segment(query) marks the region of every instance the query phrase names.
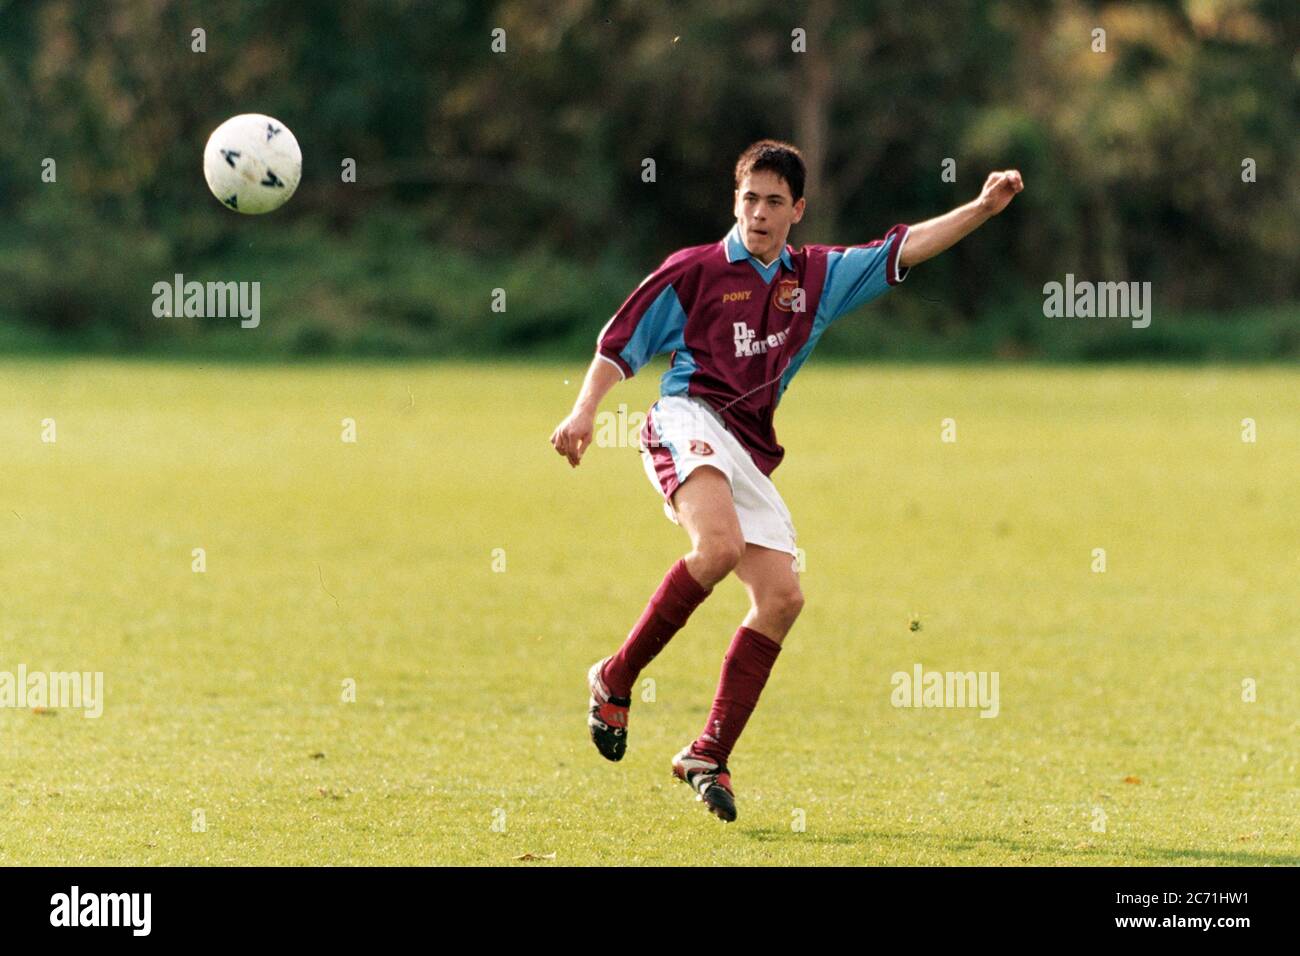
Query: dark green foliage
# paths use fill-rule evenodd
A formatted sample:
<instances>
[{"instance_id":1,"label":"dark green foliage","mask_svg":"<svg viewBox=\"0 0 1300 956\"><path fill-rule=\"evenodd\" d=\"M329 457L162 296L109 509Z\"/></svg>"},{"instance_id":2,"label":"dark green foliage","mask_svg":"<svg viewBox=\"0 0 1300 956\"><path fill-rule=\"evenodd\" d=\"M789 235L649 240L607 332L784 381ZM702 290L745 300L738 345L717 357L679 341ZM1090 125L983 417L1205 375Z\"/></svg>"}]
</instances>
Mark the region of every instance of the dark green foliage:
<instances>
[{"instance_id":1,"label":"dark green foliage","mask_svg":"<svg viewBox=\"0 0 1300 956\"><path fill-rule=\"evenodd\" d=\"M718 239L730 224L731 166L741 148L762 135L795 140L809 154L809 214L791 241L862 242L973 198L989 169L1018 166L1029 187L1004 216L955 250L917 270L907 289L836 328L822 347L834 355L972 352L1086 358L1296 354L1300 188L1294 175L1297 120L1296 25L1288 4L992 3L959 0L920 6L899 0L831 7L750 0L721 6L582 1L481 3L410 0L153 4L66 0L0 3L0 101L8 134L0 140L0 320L18 324L0 340L134 351L173 347L307 355L585 352L612 309L669 250ZM290 204L270 217L239 217L208 195L199 166L207 133L230 114L265 111L289 124L304 148L304 181ZM1158 311L1148 334L1122 334L1123 322L1066 327L1041 317L1042 286L1070 272L1082 280L1152 281ZM262 280L265 327L233 346L228 322L152 319L150 286L179 272L192 279ZM1254 331L1182 317L1231 312L1259 318ZM43 158L57 160L58 183L41 182ZM206 30L207 53L190 52L193 28ZM507 30L507 52L490 51L493 28ZM357 161L357 183L340 181L343 159ZM1093 28L1107 30L1107 52L1091 51ZM805 30L808 53L791 52L792 30ZM494 288L506 289L507 312L490 311ZM940 178L944 158L957 160L956 183ZM1257 163L1257 182L1242 182L1244 159ZM656 161L656 182L641 180L644 159Z\"/></svg>"}]
</instances>

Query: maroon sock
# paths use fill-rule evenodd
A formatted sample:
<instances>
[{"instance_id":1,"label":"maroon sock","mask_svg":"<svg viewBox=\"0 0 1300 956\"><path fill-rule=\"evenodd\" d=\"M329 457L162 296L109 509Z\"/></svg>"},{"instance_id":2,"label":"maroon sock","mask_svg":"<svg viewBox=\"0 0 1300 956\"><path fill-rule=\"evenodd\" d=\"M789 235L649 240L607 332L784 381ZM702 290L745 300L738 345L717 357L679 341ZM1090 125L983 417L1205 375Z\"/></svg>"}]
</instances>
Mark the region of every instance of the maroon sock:
<instances>
[{"instance_id":1,"label":"maroon sock","mask_svg":"<svg viewBox=\"0 0 1300 956\"><path fill-rule=\"evenodd\" d=\"M620 697L630 697L632 684L641 672L686 622L692 612L713 590L703 588L690 574L683 559L679 559L668 572L620 649L606 662L602 676L611 694Z\"/></svg>"},{"instance_id":2,"label":"maroon sock","mask_svg":"<svg viewBox=\"0 0 1300 956\"><path fill-rule=\"evenodd\" d=\"M759 697L782 646L765 635L742 625L736 632L724 658L718 688L705 729L693 745L696 752L725 764L758 701Z\"/></svg>"}]
</instances>

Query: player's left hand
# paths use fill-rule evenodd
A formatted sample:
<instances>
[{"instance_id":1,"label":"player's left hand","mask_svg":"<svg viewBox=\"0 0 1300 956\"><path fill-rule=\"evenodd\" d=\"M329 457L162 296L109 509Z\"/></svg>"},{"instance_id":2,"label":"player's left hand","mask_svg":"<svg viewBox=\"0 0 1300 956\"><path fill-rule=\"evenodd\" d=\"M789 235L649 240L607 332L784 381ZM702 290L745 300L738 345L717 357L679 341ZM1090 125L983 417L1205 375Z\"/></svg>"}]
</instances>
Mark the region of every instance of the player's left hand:
<instances>
[{"instance_id":1,"label":"player's left hand","mask_svg":"<svg viewBox=\"0 0 1300 956\"><path fill-rule=\"evenodd\" d=\"M1015 195L1023 190L1024 186L1020 172L1017 169L991 172L984 185L979 200L980 207L989 215L995 215L1005 209Z\"/></svg>"}]
</instances>

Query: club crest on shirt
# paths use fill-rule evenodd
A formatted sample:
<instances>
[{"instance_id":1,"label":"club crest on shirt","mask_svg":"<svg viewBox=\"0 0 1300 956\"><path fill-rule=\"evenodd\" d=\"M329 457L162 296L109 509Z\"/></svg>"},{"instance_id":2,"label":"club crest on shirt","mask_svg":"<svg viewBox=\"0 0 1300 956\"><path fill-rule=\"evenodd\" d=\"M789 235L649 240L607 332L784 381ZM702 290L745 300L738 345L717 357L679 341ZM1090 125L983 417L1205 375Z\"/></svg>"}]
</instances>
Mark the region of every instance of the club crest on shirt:
<instances>
[{"instance_id":1,"label":"club crest on shirt","mask_svg":"<svg viewBox=\"0 0 1300 956\"><path fill-rule=\"evenodd\" d=\"M697 455L706 456L715 453L712 448L706 441L695 439L691 439L689 443L690 453Z\"/></svg>"},{"instance_id":2,"label":"club crest on shirt","mask_svg":"<svg viewBox=\"0 0 1300 956\"><path fill-rule=\"evenodd\" d=\"M796 306L800 306L802 302L802 291L798 287L797 279L782 279L775 284L772 295L772 304L777 308L783 311L791 312L796 310ZM797 311L804 311L800 307Z\"/></svg>"}]
</instances>

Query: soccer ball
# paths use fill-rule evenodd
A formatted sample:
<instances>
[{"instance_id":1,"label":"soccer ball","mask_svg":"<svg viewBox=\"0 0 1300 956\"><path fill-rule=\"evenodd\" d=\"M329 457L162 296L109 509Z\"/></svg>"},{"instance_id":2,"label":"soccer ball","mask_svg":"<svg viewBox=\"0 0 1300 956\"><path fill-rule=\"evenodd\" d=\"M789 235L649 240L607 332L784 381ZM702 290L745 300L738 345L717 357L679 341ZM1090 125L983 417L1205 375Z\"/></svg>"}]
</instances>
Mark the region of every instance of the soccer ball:
<instances>
[{"instance_id":1,"label":"soccer ball","mask_svg":"<svg viewBox=\"0 0 1300 956\"><path fill-rule=\"evenodd\" d=\"M269 116L251 113L238 115L224 122L213 131L204 149L204 175L209 188L215 197L231 209L244 214L263 214L277 209L292 196L300 181L302 156L298 141L284 124Z\"/></svg>"}]
</instances>

